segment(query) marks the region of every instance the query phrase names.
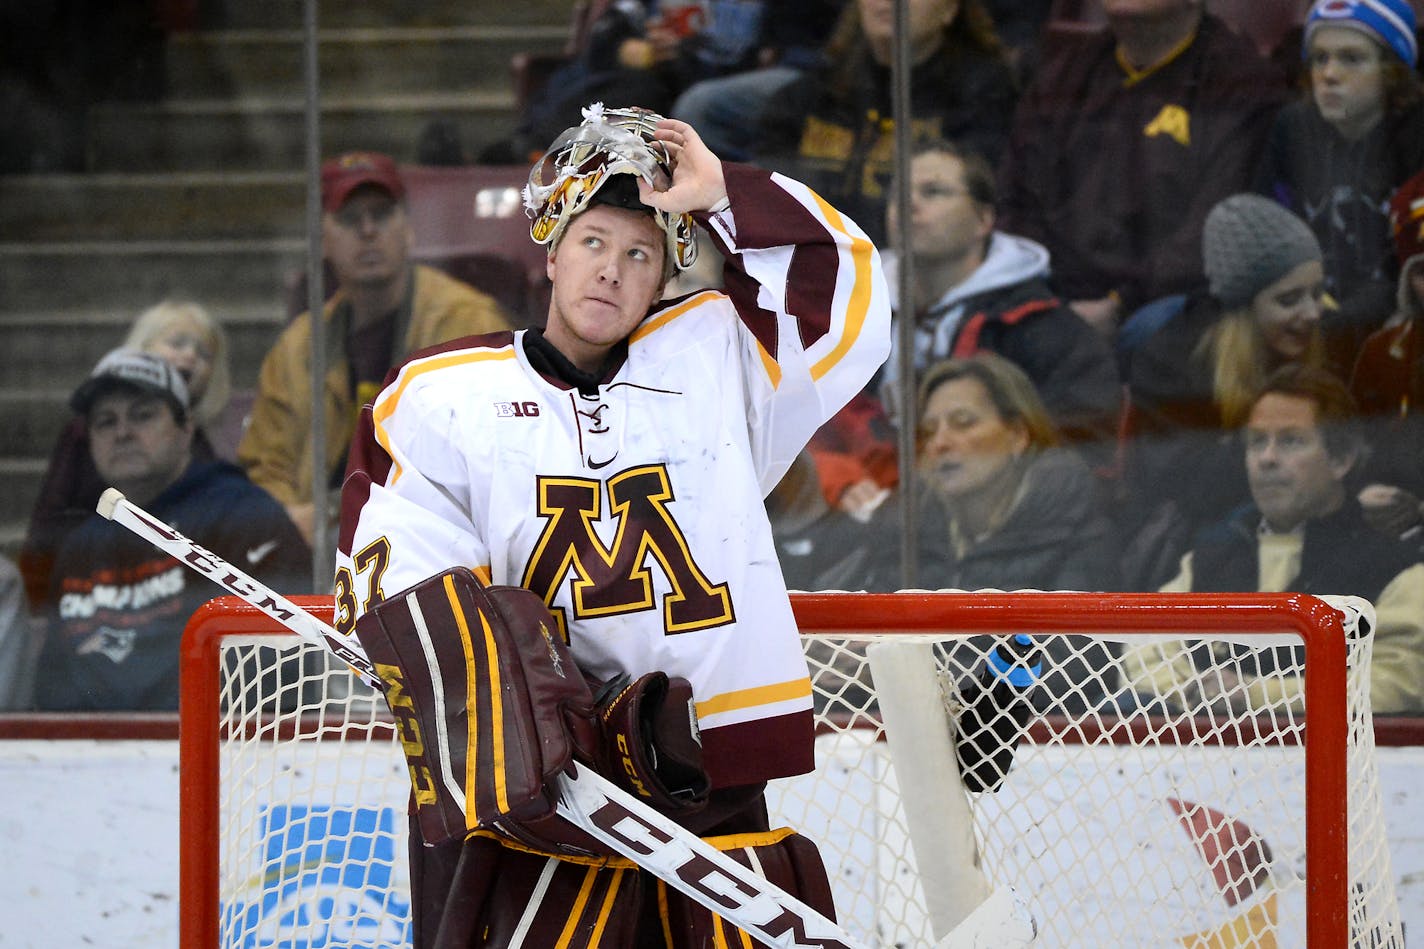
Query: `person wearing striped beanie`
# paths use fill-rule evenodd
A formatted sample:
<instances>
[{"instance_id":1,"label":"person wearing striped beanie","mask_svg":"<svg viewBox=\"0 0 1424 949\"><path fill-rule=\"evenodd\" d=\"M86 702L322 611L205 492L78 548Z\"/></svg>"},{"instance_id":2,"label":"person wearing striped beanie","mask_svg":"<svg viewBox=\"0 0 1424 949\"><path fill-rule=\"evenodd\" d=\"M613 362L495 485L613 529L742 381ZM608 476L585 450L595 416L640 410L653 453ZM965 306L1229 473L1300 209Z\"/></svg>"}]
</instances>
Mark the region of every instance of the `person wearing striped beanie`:
<instances>
[{"instance_id":1,"label":"person wearing striped beanie","mask_svg":"<svg viewBox=\"0 0 1424 949\"><path fill-rule=\"evenodd\" d=\"M1386 210L1392 193L1424 164L1424 88L1415 69L1418 58L1415 14L1409 0L1316 0L1306 20L1302 53L1307 72L1308 93L1279 113L1257 178L1257 188L1305 219L1320 241L1324 255L1326 288L1336 306L1326 308L1324 327L1332 364L1340 373L1348 373L1366 336L1380 326L1392 313L1397 273Z\"/></svg>"}]
</instances>

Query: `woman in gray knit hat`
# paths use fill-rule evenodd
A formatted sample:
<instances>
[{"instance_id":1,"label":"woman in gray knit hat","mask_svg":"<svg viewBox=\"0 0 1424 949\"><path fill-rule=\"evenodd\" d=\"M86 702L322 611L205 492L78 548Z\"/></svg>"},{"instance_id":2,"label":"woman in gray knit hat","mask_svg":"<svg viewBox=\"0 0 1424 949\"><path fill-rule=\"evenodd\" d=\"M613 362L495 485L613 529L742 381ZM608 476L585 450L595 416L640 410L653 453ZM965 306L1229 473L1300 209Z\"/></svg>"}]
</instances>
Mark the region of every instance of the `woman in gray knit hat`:
<instances>
[{"instance_id":1,"label":"woman in gray knit hat","mask_svg":"<svg viewBox=\"0 0 1424 949\"><path fill-rule=\"evenodd\" d=\"M1325 361L1320 325L1325 282L1320 244L1305 222L1272 200L1253 194L1237 194L1220 201L1207 216L1203 232L1203 259L1208 291L1186 298L1182 308L1134 352L1126 368L1130 402L1129 430L1134 438L1127 451L1128 533L1141 533L1151 521L1162 527L1164 505L1170 506L1170 538L1154 542L1159 551L1129 550L1136 562L1154 565L1138 573L1137 588L1147 588L1174 566L1174 551L1185 545L1196 528L1217 519L1248 498L1243 465L1230 433L1243 422L1256 388L1277 366L1294 361L1320 367Z\"/></svg>"},{"instance_id":2,"label":"woman in gray knit hat","mask_svg":"<svg viewBox=\"0 0 1424 949\"><path fill-rule=\"evenodd\" d=\"M1305 222L1274 201L1254 194L1237 194L1218 203L1207 216L1203 233L1203 260L1211 295L1222 305L1222 317L1203 335L1192 355L1208 361L1212 371L1212 393L1226 428L1236 428L1243 420L1256 391L1270 372L1287 362L1304 362L1320 368L1325 364L1321 325L1324 278L1321 246Z\"/></svg>"}]
</instances>

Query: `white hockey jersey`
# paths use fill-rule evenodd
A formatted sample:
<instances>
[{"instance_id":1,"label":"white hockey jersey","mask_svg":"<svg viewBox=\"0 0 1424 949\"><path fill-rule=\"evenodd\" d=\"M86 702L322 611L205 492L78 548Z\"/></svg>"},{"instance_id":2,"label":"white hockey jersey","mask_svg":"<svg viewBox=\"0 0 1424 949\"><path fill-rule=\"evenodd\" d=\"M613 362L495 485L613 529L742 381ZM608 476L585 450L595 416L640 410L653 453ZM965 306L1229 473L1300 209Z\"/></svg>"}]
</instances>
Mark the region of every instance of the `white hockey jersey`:
<instances>
[{"instance_id":1,"label":"white hockey jersey","mask_svg":"<svg viewBox=\"0 0 1424 949\"><path fill-rule=\"evenodd\" d=\"M728 259L724 290L700 292L656 307L630 337L625 361L594 392L582 393L537 372L526 355L522 332L475 337L415 355L396 371L372 406L357 438L345 489L338 569L338 625L348 628L362 609L452 565L467 565L495 584L521 584L541 595L564 626L574 655L585 670L600 677L659 670L691 680L702 730L705 764L715 786L733 786L812 769L811 689L763 502L818 427L866 384L889 350L889 298L877 251L861 230L800 183L750 167L726 164L730 208L703 221Z\"/></svg>"}]
</instances>

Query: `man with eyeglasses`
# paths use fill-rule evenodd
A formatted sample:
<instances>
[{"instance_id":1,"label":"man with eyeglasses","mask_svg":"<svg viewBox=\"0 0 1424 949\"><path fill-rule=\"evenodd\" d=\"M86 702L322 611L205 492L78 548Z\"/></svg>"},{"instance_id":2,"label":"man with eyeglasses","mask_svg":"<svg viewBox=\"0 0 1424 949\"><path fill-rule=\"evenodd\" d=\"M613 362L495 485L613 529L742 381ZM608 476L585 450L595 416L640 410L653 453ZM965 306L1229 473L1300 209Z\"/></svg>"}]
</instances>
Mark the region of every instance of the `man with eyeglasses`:
<instances>
[{"instance_id":1,"label":"man with eyeglasses","mask_svg":"<svg viewBox=\"0 0 1424 949\"><path fill-rule=\"evenodd\" d=\"M1224 520L1199 532L1177 575L1161 592L1288 592L1353 595L1368 599L1377 609L1369 689L1376 714L1417 714L1424 710L1424 568L1415 549L1370 527L1347 481L1364 453L1353 399L1341 381L1329 372L1292 363L1270 375L1254 402L1243 430L1245 463L1252 501ZM1210 656L1190 654L1178 646L1149 645L1130 649L1122 659L1127 682L1140 695L1160 698L1172 705L1191 708L1199 697L1243 711L1301 699L1298 647L1269 650L1258 662L1257 675L1246 682L1225 667L1214 667Z\"/></svg>"},{"instance_id":2,"label":"man with eyeglasses","mask_svg":"<svg viewBox=\"0 0 1424 949\"><path fill-rule=\"evenodd\" d=\"M886 254L888 279L895 293L895 274L903 253L915 259L915 299L908 306L897 300L896 312L914 315L916 328L914 365L918 373L941 359L970 356L982 349L998 353L1022 368L1032 380L1061 433L1072 442L1113 437L1120 401L1119 382L1108 343L1049 289L1050 259L1048 250L1039 243L998 228L997 191L992 169L981 156L942 139L917 144L911 161L909 246ZM887 214L891 234L898 233L897 208L892 202ZM898 365L893 355L885 369L892 378Z\"/></svg>"},{"instance_id":3,"label":"man with eyeglasses","mask_svg":"<svg viewBox=\"0 0 1424 949\"><path fill-rule=\"evenodd\" d=\"M1091 464L1107 464L1114 442L1122 395L1110 345L1049 288L1050 258L1042 244L998 229L994 172L982 155L944 139L928 138L914 145L909 168L910 209L907 245L883 254L892 295L897 294L899 262L907 256L914 262L914 298L909 305L895 300L896 319L911 318L915 324L913 366L917 377L938 360L994 351L1023 369L1035 385L1061 436L1085 450ZM898 480L892 432L874 398L867 393L856 398L817 434L810 447L825 498L851 515L868 518ZM878 398L891 418L898 417L899 363L894 351L879 375ZM888 232L899 237L898 208L892 199L887 212Z\"/></svg>"},{"instance_id":4,"label":"man with eyeglasses","mask_svg":"<svg viewBox=\"0 0 1424 949\"><path fill-rule=\"evenodd\" d=\"M304 312L286 328L262 363L257 397L238 454L251 479L281 501L310 544L316 525L312 496L313 465L320 465L338 489L360 407L373 398L389 369L412 351L460 337L510 329L510 320L494 299L436 269L412 263L414 232L405 202L406 189L395 161L383 154L355 151L324 162L321 171L323 255L335 277L336 289L324 308L327 363L326 400L326 445L319 459L310 436L312 421L310 373L312 322Z\"/></svg>"}]
</instances>

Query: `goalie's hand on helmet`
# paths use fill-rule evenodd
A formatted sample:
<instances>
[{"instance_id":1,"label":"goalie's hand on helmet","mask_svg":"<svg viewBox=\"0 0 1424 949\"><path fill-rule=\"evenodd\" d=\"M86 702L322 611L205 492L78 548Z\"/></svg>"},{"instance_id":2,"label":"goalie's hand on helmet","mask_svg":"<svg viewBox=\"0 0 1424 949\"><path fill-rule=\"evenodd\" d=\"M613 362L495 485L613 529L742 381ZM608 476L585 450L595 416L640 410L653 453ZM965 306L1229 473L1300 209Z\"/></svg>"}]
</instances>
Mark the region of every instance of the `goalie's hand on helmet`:
<instances>
[{"instance_id":1,"label":"goalie's hand on helmet","mask_svg":"<svg viewBox=\"0 0 1424 949\"><path fill-rule=\"evenodd\" d=\"M664 118L657 122L653 137L668 149L672 167L672 181L665 191L657 191L643 178L638 179L640 198L646 205L671 214L677 214L711 210L722 205L727 196L725 180L720 159L709 149L692 126L679 120Z\"/></svg>"}]
</instances>

